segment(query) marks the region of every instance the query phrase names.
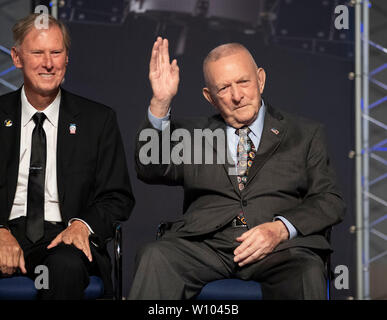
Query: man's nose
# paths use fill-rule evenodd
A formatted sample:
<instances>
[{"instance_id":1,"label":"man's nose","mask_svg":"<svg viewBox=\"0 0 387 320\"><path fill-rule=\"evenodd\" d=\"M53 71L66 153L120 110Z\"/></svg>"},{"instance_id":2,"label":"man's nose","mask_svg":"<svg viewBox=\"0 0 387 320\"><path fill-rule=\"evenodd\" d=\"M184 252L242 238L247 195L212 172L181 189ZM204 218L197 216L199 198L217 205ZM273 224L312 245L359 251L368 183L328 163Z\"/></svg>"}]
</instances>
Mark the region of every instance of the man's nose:
<instances>
[{"instance_id":1,"label":"man's nose","mask_svg":"<svg viewBox=\"0 0 387 320\"><path fill-rule=\"evenodd\" d=\"M241 89L239 88L237 84L232 84L231 86L231 90L232 98L235 102L239 103L242 99L243 97L243 93Z\"/></svg>"},{"instance_id":2,"label":"man's nose","mask_svg":"<svg viewBox=\"0 0 387 320\"><path fill-rule=\"evenodd\" d=\"M50 53L46 53L44 54L43 63L43 67L47 69L52 69L53 65L52 57L51 57Z\"/></svg>"}]
</instances>

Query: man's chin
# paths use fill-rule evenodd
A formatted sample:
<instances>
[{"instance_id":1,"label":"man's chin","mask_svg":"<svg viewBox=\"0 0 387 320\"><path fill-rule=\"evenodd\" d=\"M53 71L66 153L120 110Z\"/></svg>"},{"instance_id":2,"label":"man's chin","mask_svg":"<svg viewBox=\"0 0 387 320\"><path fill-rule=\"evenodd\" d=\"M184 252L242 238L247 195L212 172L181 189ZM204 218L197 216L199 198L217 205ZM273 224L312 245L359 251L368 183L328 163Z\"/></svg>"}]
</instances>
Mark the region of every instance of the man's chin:
<instances>
[{"instance_id":1,"label":"man's chin","mask_svg":"<svg viewBox=\"0 0 387 320\"><path fill-rule=\"evenodd\" d=\"M254 122L257 116L257 113L253 112L249 110L245 110L247 111L242 113L237 115L239 116L235 117L236 121L244 125L249 125Z\"/></svg>"},{"instance_id":2,"label":"man's chin","mask_svg":"<svg viewBox=\"0 0 387 320\"><path fill-rule=\"evenodd\" d=\"M34 90L32 91L34 91L38 94L42 96L50 96L57 93L58 92L59 84L58 86L54 85L50 85L48 86L40 86Z\"/></svg>"}]
</instances>

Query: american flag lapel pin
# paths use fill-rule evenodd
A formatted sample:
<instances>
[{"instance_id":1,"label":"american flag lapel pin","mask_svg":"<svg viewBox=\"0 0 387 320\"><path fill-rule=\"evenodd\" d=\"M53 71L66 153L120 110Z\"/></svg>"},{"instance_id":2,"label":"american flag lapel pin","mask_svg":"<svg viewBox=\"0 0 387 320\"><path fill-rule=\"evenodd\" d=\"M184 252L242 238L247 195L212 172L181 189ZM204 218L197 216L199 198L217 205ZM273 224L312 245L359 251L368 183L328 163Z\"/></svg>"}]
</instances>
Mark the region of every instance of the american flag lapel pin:
<instances>
[{"instance_id":1,"label":"american flag lapel pin","mask_svg":"<svg viewBox=\"0 0 387 320\"><path fill-rule=\"evenodd\" d=\"M76 124L72 123L69 125L69 133L72 134L76 134Z\"/></svg>"},{"instance_id":2,"label":"american flag lapel pin","mask_svg":"<svg viewBox=\"0 0 387 320\"><path fill-rule=\"evenodd\" d=\"M274 134L278 135L279 134L279 130L278 130L275 128L271 128L271 130Z\"/></svg>"}]
</instances>

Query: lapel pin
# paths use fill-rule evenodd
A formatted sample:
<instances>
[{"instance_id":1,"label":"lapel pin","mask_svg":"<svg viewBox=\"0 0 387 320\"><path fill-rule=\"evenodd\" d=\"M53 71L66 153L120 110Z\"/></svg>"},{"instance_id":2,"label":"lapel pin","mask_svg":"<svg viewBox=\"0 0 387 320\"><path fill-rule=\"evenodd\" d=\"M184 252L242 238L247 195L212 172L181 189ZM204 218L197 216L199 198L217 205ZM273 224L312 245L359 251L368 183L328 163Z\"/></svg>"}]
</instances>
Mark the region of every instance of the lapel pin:
<instances>
[{"instance_id":1,"label":"lapel pin","mask_svg":"<svg viewBox=\"0 0 387 320\"><path fill-rule=\"evenodd\" d=\"M271 128L271 130L274 134L278 135L279 133L279 131L275 128Z\"/></svg>"},{"instance_id":2,"label":"lapel pin","mask_svg":"<svg viewBox=\"0 0 387 320\"><path fill-rule=\"evenodd\" d=\"M13 124L12 120L7 119L7 120L4 121L5 128L6 127L11 127Z\"/></svg>"},{"instance_id":3,"label":"lapel pin","mask_svg":"<svg viewBox=\"0 0 387 320\"><path fill-rule=\"evenodd\" d=\"M76 134L76 124L71 123L69 127L69 130L70 134Z\"/></svg>"}]
</instances>

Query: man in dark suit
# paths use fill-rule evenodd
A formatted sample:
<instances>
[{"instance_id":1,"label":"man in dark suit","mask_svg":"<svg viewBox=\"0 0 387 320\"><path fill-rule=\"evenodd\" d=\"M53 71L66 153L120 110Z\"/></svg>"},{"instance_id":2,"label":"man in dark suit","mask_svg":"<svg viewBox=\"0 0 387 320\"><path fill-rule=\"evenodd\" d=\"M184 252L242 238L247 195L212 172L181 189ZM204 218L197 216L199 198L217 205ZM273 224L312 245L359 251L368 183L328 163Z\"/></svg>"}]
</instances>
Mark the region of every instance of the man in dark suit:
<instances>
[{"instance_id":1,"label":"man in dark suit","mask_svg":"<svg viewBox=\"0 0 387 320\"><path fill-rule=\"evenodd\" d=\"M167 40L159 37L153 47L149 74L153 95L146 120L139 133L136 154L136 167L139 178L145 182L155 184L179 185L184 188L184 216L176 222L161 224L160 239L141 248L136 258L134 279L129 299L192 299L207 282L225 278L255 279L261 283L264 299L326 299L326 274L323 260L332 249L325 236L326 231L342 220L345 206L336 186L334 176L327 154L321 125L277 110L261 98L266 80L265 71L257 66L249 51L241 45L235 43L219 46L210 52L202 64L206 86L203 90L204 97L221 113L210 118L179 120L170 115L169 109L179 84L179 69L175 59L170 64ZM224 162L199 161L207 158L201 152L213 149L213 159L227 159L218 155L226 151L232 160ZM207 129L204 141L184 141L187 136L195 137ZM217 144L207 133L217 132ZM165 158L169 153L173 159Z\"/></svg>"},{"instance_id":2,"label":"man in dark suit","mask_svg":"<svg viewBox=\"0 0 387 320\"><path fill-rule=\"evenodd\" d=\"M35 20L41 17L35 14L20 20L13 28L15 44L11 51L14 65L23 72L24 84L19 90L0 97L1 140L0 171L0 266L1 276L11 276L18 272L34 278L36 266L45 265L49 274L48 288L39 290L39 298L44 299L81 299L89 281L89 275L95 274L101 276L104 282L106 297L112 297L111 264L105 244L114 236L114 223L128 219L134 203L123 146L115 114L111 108L70 93L60 87L64 77L68 60L69 36L63 24L50 16L46 28L35 28Z\"/></svg>"}]
</instances>

